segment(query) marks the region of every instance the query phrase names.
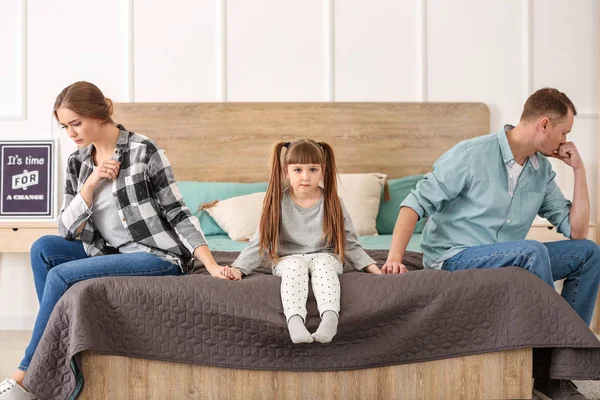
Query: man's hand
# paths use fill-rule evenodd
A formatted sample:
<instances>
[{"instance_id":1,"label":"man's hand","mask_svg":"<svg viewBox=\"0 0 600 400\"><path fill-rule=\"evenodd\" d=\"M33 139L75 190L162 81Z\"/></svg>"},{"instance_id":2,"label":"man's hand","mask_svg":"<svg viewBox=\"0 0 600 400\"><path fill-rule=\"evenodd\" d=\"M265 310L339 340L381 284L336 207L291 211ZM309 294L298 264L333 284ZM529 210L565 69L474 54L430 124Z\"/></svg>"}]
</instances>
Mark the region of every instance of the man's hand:
<instances>
[{"instance_id":1,"label":"man's hand","mask_svg":"<svg viewBox=\"0 0 600 400\"><path fill-rule=\"evenodd\" d=\"M572 142L567 142L560 145L557 152L552 154L551 157L558 159L562 161L574 169L585 167L583 161L574 143Z\"/></svg>"},{"instance_id":2,"label":"man's hand","mask_svg":"<svg viewBox=\"0 0 600 400\"><path fill-rule=\"evenodd\" d=\"M388 260L383 266L381 270L382 275L383 274L400 274L408 272L406 266L402 263L398 261L390 261Z\"/></svg>"}]
</instances>

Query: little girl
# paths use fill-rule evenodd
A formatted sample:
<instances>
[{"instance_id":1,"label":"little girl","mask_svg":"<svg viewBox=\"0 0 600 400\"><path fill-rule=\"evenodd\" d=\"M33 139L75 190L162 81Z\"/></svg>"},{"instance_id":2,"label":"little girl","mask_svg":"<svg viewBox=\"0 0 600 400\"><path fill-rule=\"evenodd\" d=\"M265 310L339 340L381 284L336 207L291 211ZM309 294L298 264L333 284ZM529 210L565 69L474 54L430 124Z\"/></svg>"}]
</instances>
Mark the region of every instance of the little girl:
<instances>
[{"instance_id":1,"label":"little girl","mask_svg":"<svg viewBox=\"0 0 600 400\"><path fill-rule=\"evenodd\" d=\"M337 171L333 150L327 143L304 139L292 142L281 142L275 145L271 158L271 175L264 201L259 228L248 245L230 267L226 267L220 272L228 278L238 280L266 262L273 266L273 275L281 277L281 297L291 339L295 343L330 342L337 332L338 318L340 307L340 285L338 275L342 275L344 260L348 261L355 269L379 275L380 270L362 248L358 241L349 215L337 193ZM312 279L312 285L322 322L312 336L305 326L309 274ZM285 177L289 182L289 186L282 190ZM282 148L286 148L283 164L281 154ZM323 178L324 188L318 185Z\"/></svg>"}]
</instances>

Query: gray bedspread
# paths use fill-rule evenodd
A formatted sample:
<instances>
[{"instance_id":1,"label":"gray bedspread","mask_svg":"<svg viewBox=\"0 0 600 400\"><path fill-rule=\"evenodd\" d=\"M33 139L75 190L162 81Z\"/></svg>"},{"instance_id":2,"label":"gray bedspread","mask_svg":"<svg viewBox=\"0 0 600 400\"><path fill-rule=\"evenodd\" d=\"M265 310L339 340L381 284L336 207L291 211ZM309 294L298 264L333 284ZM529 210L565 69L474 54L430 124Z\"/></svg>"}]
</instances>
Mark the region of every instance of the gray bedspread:
<instances>
[{"instance_id":1,"label":"gray bedspread","mask_svg":"<svg viewBox=\"0 0 600 400\"><path fill-rule=\"evenodd\" d=\"M279 278L259 272L237 282L212 279L203 269L191 275L175 277L96 278L76 284L59 300L28 370L25 386L42 399L65 399L77 393L81 378L77 367L78 353L88 350L99 353L235 368L313 371L357 369L423 361L517 348L534 347L534 376L574 379L600 379L600 343L583 321L555 291L526 270L510 268L452 272L433 270L414 271L401 275L379 276L348 270L341 277L342 294L339 332L331 344L292 344L287 331L279 294ZM319 323L313 293L309 294L307 326L312 333ZM421 254L408 253L404 262L413 270L420 269ZM215 258L223 264L232 262L238 253L216 253ZM368 251L382 265L388 251Z\"/></svg>"}]
</instances>

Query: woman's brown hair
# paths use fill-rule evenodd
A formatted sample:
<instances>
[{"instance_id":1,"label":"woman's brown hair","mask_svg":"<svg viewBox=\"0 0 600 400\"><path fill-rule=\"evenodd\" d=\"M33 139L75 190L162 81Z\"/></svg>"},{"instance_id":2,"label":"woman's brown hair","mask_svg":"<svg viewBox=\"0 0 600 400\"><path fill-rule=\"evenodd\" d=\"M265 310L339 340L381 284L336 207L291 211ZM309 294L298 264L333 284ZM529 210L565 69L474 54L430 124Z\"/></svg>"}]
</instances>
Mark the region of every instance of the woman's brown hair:
<instances>
[{"instance_id":1,"label":"woman's brown hair","mask_svg":"<svg viewBox=\"0 0 600 400\"><path fill-rule=\"evenodd\" d=\"M72 84L63 89L56 99L53 111L55 117L58 121L57 109L62 108L66 108L81 116L100 120L103 123L113 123L112 117L113 113L113 103L110 99L106 98L98 87L91 83L83 81L79 81Z\"/></svg>"},{"instance_id":2,"label":"woman's brown hair","mask_svg":"<svg viewBox=\"0 0 600 400\"><path fill-rule=\"evenodd\" d=\"M325 165L324 178L324 205L323 238L326 244L334 248L334 253L338 255L343 264L346 240L343 212L337 189L337 169L333 150L330 145L324 142L319 143L309 139L300 139L293 142L280 142L274 145L270 159L271 174L263 205L259 231L260 235L260 251L262 255L266 255L273 260L278 260L279 237L281 220L281 205L284 181L284 170L291 164L314 164ZM283 148L287 148L283 157L281 153Z\"/></svg>"}]
</instances>

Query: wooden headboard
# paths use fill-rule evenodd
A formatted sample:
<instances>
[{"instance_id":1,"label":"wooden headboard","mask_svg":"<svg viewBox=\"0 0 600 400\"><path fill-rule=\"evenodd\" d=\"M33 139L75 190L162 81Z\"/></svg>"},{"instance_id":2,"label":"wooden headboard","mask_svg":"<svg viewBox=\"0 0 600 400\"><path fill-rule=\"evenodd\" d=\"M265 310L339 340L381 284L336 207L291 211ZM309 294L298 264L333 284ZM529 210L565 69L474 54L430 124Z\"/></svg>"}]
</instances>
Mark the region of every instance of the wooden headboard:
<instances>
[{"instance_id":1,"label":"wooden headboard","mask_svg":"<svg viewBox=\"0 0 600 400\"><path fill-rule=\"evenodd\" d=\"M437 158L460 140L489 133L490 119L488 107L481 103L122 103L115 106L115 121L124 125L127 129L151 137L165 150L178 180L241 182L268 181L268 155L273 144L282 140L288 141L305 137L330 143L335 150L339 173L376 172L386 173L391 178L428 172Z\"/></svg>"}]
</instances>

